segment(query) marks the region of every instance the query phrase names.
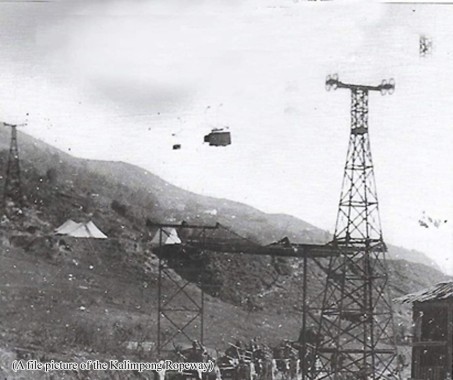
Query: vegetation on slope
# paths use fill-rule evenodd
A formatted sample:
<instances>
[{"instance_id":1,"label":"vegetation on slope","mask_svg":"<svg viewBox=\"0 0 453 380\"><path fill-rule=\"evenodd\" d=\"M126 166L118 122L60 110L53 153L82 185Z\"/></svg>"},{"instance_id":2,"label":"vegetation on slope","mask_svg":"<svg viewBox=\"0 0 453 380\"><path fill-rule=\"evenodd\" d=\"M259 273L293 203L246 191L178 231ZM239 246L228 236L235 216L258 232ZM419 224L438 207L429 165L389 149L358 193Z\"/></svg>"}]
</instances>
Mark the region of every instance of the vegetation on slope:
<instances>
[{"instance_id":1,"label":"vegetation on slope","mask_svg":"<svg viewBox=\"0 0 453 380\"><path fill-rule=\"evenodd\" d=\"M177 188L148 172L128 164L77 159L21 133L19 137L23 186L26 199L22 217L2 221L0 226L1 296L3 306L0 310L1 325L0 338L3 346L12 352L23 347L45 353L50 357L89 355L139 358L152 355L152 350L128 349L132 342L156 342L156 306L157 259L150 249L149 242L153 231L146 226L146 221L187 222L212 225L219 221L241 235L265 245L286 236L292 241L322 243L330 238L326 232L298 219L283 215L268 215L248 206L225 200L203 197ZM210 282L205 287L208 294L205 305L206 343L211 347L223 348L237 336L248 338L260 336L272 343L284 338L295 339L300 326L302 274L300 262L225 253L191 253L199 256L195 262ZM395 260L391 262L391 286L395 296L420 289L446 277L427 265ZM79 221L92 219L109 238L107 242L55 237L52 230L69 218ZM314 302L322 287L322 274L315 266L310 269L309 301ZM0 129L0 164L5 167L9 134ZM399 323L408 325L408 310L397 310ZM196 296L200 291L195 284L187 288ZM409 257L408 251L400 250Z\"/></svg>"}]
</instances>

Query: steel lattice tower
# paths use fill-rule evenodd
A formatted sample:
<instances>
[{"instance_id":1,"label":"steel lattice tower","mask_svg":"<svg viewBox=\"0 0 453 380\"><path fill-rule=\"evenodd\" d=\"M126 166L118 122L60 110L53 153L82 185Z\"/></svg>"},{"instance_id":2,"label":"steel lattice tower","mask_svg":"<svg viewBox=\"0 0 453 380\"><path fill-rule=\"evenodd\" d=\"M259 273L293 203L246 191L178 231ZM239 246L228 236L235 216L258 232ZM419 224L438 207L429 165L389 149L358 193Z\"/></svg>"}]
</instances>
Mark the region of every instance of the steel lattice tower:
<instances>
[{"instance_id":1,"label":"steel lattice tower","mask_svg":"<svg viewBox=\"0 0 453 380\"><path fill-rule=\"evenodd\" d=\"M6 176L3 197L3 209L5 210L9 202L13 202L15 205L20 206L22 205L22 193L19 158L19 154L17 140L17 125L4 123L3 122L4 126L11 127L11 140L6 172Z\"/></svg>"},{"instance_id":2,"label":"steel lattice tower","mask_svg":"<svg viewBox=\"0 0 453 380\"><path fill-rule=\"evenodd\" d=\"M319 321L319 337L316 349L318 360L312 371L312 379L356 380L398 379L396 344L393 337L393 320L391 300L387 289L388 276L385 258L386 247L382 234L368 129L368 97L370 91L379 91L383 94L394 92L394 83L384 81L378 86L368 86L341 83L336 75L327 78L326 85L327 89L345 88L351 90L351 130L334 237L332 244L338 251L338 255L330 258L329 262Z\"/></svg>"}]
</instances>

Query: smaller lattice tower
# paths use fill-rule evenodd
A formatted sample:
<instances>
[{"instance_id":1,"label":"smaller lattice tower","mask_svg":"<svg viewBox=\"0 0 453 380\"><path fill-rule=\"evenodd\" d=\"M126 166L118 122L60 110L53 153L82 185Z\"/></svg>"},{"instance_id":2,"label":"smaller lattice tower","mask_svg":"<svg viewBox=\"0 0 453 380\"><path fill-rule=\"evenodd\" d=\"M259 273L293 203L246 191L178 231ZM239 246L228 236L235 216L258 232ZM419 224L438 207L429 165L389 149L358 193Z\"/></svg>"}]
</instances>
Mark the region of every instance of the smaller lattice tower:
<instances>
[{"instance_id":1,"label":"smaller lattice tower","mask_svg":"<svg viewBox=\"0 0 453 380\"><path fill-rule=\"evenodd\" d=\"M17 139L17 124L2 123L5 126L11 128L11 136L9 152L6 170L4 190L2 201L3 211L5 212L10 204L12 204L17 207L21 207L23 205L22 188L21 180L20 163Z\"/></svg>"}]
</instances>

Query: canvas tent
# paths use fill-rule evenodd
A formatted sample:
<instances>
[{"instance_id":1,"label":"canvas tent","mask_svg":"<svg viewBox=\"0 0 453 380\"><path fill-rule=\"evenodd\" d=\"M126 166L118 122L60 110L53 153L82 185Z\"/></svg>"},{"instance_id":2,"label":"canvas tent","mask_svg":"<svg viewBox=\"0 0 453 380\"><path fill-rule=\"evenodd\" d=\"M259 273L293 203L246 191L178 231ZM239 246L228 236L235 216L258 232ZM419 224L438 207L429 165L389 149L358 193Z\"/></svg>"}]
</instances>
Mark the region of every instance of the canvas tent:
<instances>
[{"instance_id":1,"label":"canvas tent","mask_svg":"<svg viewBox=\"0 0 453 380\"><path fill-rule=\"evenodd\" d=\"M79 223L72 221L74 220L69 219L59 227L54 230L57 235L64 235L79 238L86 238L107 239L107 236L91 221L84 223Z\"/></svg>"},{"instance_id":2,"label":"canvas tent","mask_svg":"<svg viewBox=\"0 0 453 380\"><path fill-rule=\"evenodd\" d=\"M181 244L182 242L179 237L175 228L161 228L163 229L157 231L151 242L152 245L159 245L160 243L160 239L162 239L161 245L170 245Z\"/></svg>"},{"instance_id":3,"label":"canvas tent","mask_svg":"<svg viewBox=\"0 0 453 380\"><path fill-rule=\"evenodd\" d=\"M73 231L80 227L80 223L74 222L73 220L69 219L65 222L59 227L55 229L55 233L61 235L67 235L71 233Z\"/></svg>"}]
</instances>

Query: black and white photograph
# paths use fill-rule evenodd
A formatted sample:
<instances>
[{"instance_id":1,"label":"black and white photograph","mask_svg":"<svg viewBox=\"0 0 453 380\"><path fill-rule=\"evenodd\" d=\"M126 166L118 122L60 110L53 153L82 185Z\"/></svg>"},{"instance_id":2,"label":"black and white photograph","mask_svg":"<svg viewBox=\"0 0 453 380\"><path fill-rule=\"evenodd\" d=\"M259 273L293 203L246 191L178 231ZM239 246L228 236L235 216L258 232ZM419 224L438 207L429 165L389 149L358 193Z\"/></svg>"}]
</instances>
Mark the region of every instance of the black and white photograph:
<instances>
[{"instance_id":1,"label":"black and white photograph","mask_svg":"<svg viewBox=\"0 0 453 380\"><path fill-rule=\"evenodd\" d=\"M453 1L345 0L0 0L0 379L177 380L453 380Z\"/></svg>"}]
</instances>

